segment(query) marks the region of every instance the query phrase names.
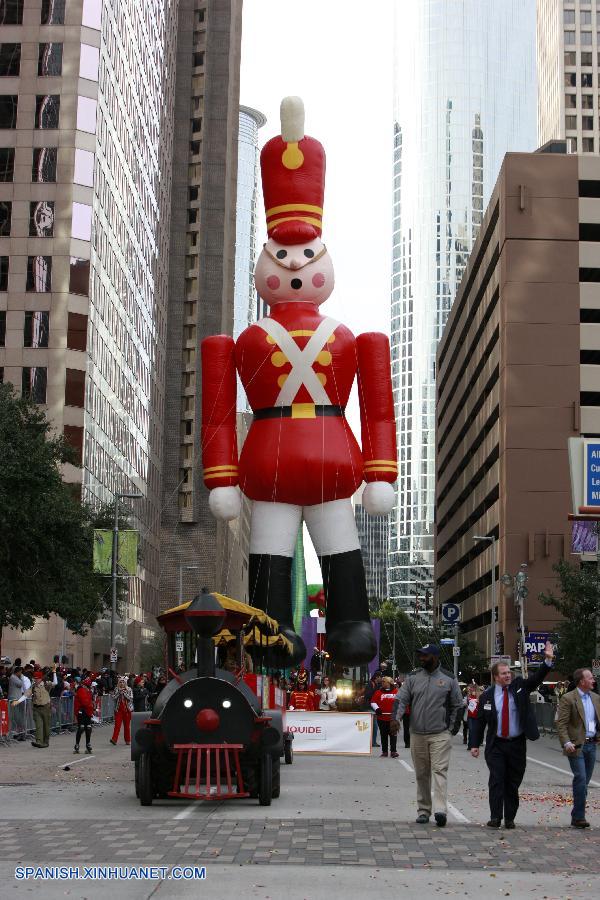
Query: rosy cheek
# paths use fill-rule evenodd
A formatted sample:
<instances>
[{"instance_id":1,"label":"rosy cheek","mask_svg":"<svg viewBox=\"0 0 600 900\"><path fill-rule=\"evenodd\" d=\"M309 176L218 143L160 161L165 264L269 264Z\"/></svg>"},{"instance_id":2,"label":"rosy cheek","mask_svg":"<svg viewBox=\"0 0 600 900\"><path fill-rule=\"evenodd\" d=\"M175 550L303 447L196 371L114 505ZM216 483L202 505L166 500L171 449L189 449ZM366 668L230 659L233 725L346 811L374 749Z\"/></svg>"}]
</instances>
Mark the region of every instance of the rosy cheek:
<instances>
[{"instance_id":1,"label":"rosy cheek","mask_svg":"<svg viewBox=\"0 0 600 900\"><path fill-rule=\"evenodd\" d=\"M312 283L314 287L319 288L323 287L325 283L325 276L321 273L316 273L312 278Z\"/></svg>"},{"instance_id":2,"label":"rosy cheek","mask_svg":"<svg viewBox=\"0 0 600 900\"><path fill-rule=\"evenodd\" d=\"M277 290L280 286L280 278L275 275L271 275L266 278L266 283L269 289L273 290Z\"/></svg>"}]
</instances>

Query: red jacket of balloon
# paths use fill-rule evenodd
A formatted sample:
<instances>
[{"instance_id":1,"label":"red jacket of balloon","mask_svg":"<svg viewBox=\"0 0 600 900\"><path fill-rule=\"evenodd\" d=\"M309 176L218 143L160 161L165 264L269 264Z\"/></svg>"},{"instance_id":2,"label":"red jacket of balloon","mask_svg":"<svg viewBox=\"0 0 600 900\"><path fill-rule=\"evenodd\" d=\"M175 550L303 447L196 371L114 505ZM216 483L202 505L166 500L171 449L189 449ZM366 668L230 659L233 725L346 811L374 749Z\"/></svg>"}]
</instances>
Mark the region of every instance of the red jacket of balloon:
<instances>
[{"instance_id":1,"label":"red jacket of balloon","mask_svg":"<svg viewBox=\"0 0 600 900\"><path fill-rule=\"evenodd\" d=\"M315 303L290 301L273 304L269 317L243 331L236 344L231 337L222 335L206 338L202 344L203 411L202 437L204 480L208 489L238 485L250 499L308 505L350 497L363 480L394 482L397 476L395 429L388 340L384 334L368 333L356 338L346 326L322 315ZM238 462L236 432L236 371L238 372L255 416ZM355 376L358 380L362 442L362 451L343 415ZM274 411L282 402L282 394L289 378L288 397L281 416ZM297 374L303 367L311 369L302 381ZM305 380L313 386L309 392ZM315 405L315 396L322 402Z\"/></svg>"}]
</instances>

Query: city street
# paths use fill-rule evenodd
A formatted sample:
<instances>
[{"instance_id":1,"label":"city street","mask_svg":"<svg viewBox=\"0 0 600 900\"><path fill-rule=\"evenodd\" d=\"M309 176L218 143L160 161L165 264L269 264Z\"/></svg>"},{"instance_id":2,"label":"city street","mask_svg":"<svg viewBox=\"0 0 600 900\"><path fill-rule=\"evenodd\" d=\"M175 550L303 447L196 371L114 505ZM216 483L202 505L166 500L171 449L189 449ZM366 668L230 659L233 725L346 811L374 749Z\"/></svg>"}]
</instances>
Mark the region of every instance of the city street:
<instances>
[{"instance_id":1,"label":"city street","mask_svg":"<svg viewBox=\"0 0 600 900\"><path fill-rule=\"evenodd\" d=\"M593 828L583 834L570 828L570 772L555 738L544 737L529 746L529 760L515 832L492 831L483 825L488 817L485 762L472 759L457 736L451 761L449 819L447 829L415 825L415 787L409 750L400 749L400 760L380 759L376 748L371 758L296 756L293 766L283 766L281 798L265 809L254 800L224 803L186 803L164 800L142 809L135 797L128 747L111 747L107 727L94 730L92 756L73 756L71 734L54 738L47 753L24 743L0 747L1 877L4 898L16 890L46 897L96 898L111 892L133 898L196 896L225 899L240 893L253 898L313 898L377 896L402 889L429 891L442 896L580 898L597 897L597 876L600 872L600 765L591 788L588 815ZM15 865L109 865L206 866L206 881L89 881L15 881Z\"/></svg>"}]
</instances>

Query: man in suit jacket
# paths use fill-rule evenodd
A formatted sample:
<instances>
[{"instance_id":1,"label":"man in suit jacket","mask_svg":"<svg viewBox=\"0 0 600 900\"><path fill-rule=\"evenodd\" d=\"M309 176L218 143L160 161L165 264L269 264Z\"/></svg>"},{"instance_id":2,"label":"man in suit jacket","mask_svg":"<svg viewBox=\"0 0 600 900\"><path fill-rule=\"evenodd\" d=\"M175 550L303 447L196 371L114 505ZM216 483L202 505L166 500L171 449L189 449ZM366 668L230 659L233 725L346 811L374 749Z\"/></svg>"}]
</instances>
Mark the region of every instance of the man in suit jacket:
<instances>
[{"instance_id":1,"label":"man in suit jacket","mask_svg":"<svg viewBox=\"0 0 600 900\"><path fill-rule=\"evenodd\" d=\"M529 696L543 681L549 670L553 668L554 652L552 643L546 642L544 663L526 679L518 675L513 681L509 665L497 662L492 667L493 684L485 690L479 699L478 714L470 732L469 747L472 757L478 757L484 733L487 726L485 757L489 770L489 791L490 819L487 823L488 827L499 828L504 814L505 828L515 828L514 821L519 805L518 791L526 770L526 739L538 740L539 733Z\"/></svg>"},{"instance_id":2,"label":"man in suit jacket","mask_svg":"<svg viewBox=\"0 0 600 900\"><path fill-rule=\"evenodd\" d=\"M592 776L596 759L596 746L600 733L600 697L592 691L594 676L589 668L576 669L573 677L576 685L573 690L562 695L559 702L557 722L558 735L563 751L568 757L573 776L573 807L571 817L572 826L578 828L590 827L585 817L587 787Z\"/></svg>"}]
</instances>

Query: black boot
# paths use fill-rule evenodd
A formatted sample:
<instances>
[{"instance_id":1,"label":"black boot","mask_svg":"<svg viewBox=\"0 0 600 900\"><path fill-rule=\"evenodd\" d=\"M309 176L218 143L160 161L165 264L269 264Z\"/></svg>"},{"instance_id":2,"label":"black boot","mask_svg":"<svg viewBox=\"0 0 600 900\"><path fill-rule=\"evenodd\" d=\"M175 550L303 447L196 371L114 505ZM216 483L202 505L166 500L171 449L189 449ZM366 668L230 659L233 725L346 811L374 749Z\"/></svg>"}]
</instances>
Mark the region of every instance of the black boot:
<instances>
[{"instance_id":1,"label":"black boot","mask_svg":"<svg viewBox=\"0 0 600 900\"><path fill-rule=\"evenodd\" d=\"M370 620L363 561L361 551L355 550L320 558L324 590L327 602L326 624L327 640L327 650L334 661L348 665L357 665L371 662L377 651L377 644Z\"/></svg>"},{"instance_id":2,"label":"black boot","mask_svg":"<svg viewBox=\"0 0 600 900\"><path fill-rule=\"evenodd\" d=\"M263 554L249 554L249 603L264 611L279 622L279 630L293 645L292 657L274 648L267 653L268 665L289 667L298 663L306 657L306 648L300 636L294 631L291 592L292 588L291 575L293 561L291 557Z\"/></svg>"}]
</instances>

